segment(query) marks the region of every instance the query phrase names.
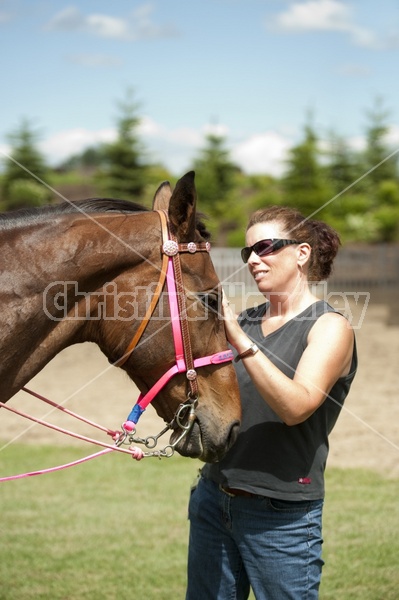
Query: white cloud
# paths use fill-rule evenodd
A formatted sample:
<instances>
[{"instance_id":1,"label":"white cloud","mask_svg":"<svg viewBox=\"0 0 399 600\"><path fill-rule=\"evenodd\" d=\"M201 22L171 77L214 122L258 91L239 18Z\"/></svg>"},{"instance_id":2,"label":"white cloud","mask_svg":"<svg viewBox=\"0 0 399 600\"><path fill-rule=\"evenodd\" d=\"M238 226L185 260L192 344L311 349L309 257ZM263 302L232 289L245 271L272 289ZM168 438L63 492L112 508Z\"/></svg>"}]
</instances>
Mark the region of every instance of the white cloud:
<instances>
[{"instance_id":1,"label":"white cloud","mask_svg":"<svg viewBox=\"0 0 399 600\"><path fill-rule=\"evenodd\" d=\"M130 34L128 21L106 15L98 14L93 14L85 16L77 7L71 6L61 11L51 19L46 28L50 30L73 31L83 31L101 37L123 39L128 39Z\"/></svg>"},{"instance_id":2,"label":"white cloud","mask_svg":"<svg viewBox=\"0 0 399 600\"><path fill-rule=\"evenodd\" d=\"M70 31L82 29L84 25L84 19L79 10L75 7L70 6L64 9L55 15L46 25L46 29L51 30L59 30Z\"/></svg>"},{"instance_id":3,"label":"white cloud","mask_svg":"<svg viewBox=\"0 0 399 600\"><path fill-rule=\"evenodd\" d=\"M11 19L11 15L8 13L1 11L0 12L0 23L5 23L7 22Z\"/></svg>"},{"instance_id":4,"label":"white cloud","mask_svg":"<svg viewBox=\"0 0 399 600\"><path fill-rule=\"evenodd\" d=\"M130 35L130 28L128 23L122 19L120 19L106 15L98 14L90 14L84 20L86 28L91 34L106 38L129 39Z\"/></svg>"},{"instance_id":5,"label":"white cloud","mask_svg":"<svg viewBox=\"0 0 399 600\"><path fill-rule=\"evenodd\" d=\"M280 176L283 172L285 167L284 162L287 156L287 152L292 145L292 140L289 139L276 132L270 131L264 133L253 135L236 146L232 151L232 158L247 174L256 174L265 173L276 176Z\"/></svg>"},{"instance_id":6,"label":"white cloud","mask_svg":"<svg viewBox=\"0 0 399 600\"><path fill-rule=\"evenodd\" d=\"M344 76L355 77L368 77L373 73L369 66L359 64L349 63L340 66L336 69L337 73Z\"/></svg>"},{"instance_id":7,"label":"white cloud","mask_svg":"<svg viewBox=\"0 0 399 600\"><path fill-rule=\"evenodd\" d=\"M291 5L286 12L282 13L276 17L276 22L283 30L298 31L321 30L347 30L350 18L350 12L349 7L336 0L309 0L305 2L297 2Z\"/></svg>"},{"instance_id":8,"label":"white cloud","mask_svg":"<svg viewBox=\"0 0 399 600\"><path fill-rule=\"evenodd\" d=\"M399 148L399 125L395 125L390 127L389 131L386 136L385 140L387 144L394 148Z\"/></svg>"},{"instance_id":9,"label":"white cloud","mask_svg":"<svg viewBox=\"0 0 399 600\"><path fill-rule=\"evenodd\" d=\"M261 134L253 135L237 144L231 144L228 140L228 129L222 125L206 125L198 130L187 128L167 129L146 116L142 121L138 129L138 133L149 153L151 162L157 161L164 165L174 174L179 176L192 167L193 160L204 145L205 136L209 133L225 136L232 160L247 174L259 174L263 173L277 176L281 175L284 169L284 162L287 152L292 145L292 141L289 137L273 131L268 131ZM117 132L115 128L111 128L96 130L90 130L83 128L75 128L54 133L37 145L51 167L57 166L72 156L81 153L86 149L101 143L113 142L116 138ZM0 147L0 153L7 155L9 147L4 145Z\"/></svg>"},{"instance_id":10,"label":"white cloud","mask_svg":"<svg viewBox=\"0 0 399 600\"><path fill-rule=\"evenodd\" d=\"M192 161L204 143L204 138L206 127L202 130L198 130L183 127L174 129L168 129L157 123L150 118L143 118L139 127L139 131L144 143L150 154L153 161L162 163L173 173L179 175L183 173L192 166Z\"/></svg>"},{"instance_id":11,"label":"white cloud","mask_svg":"<svg viewBox=\"0 0 399 600\"><path fill-rule=\"evenodd\" d=\"M276 16L272 23L279 31L294 32L325 31L336 31L349 34L352 40L356 45L373 48L377 48L379 44L374 33L364 28L357 26L353 21L353 17L351 8L343 2L336 0L307 0L303 2L295 2L285 11Z\"/></svg>"},{"instance_id":12,"label":"white cloud","mask_svg":"<svg viewBox=\"0 0 399 600\"><path fill-rule=\"evenodd\" d=\"M384 137L383 141L387 146L388 153L396 150L394 149L399 149L399 125L393 125L389 127L388 131ZM367 145L367 141L366 136L353 136L347 140L348 145L356 152L362 152L366 149Z\"/></svg>"},{"instance_id":13,"label":"white cloud","mask_svg":"<svg viewBox=\"0 0 399 600\"><path fill-rule=\"evenodd\" d=\"M175 37L179 34L177 28L172 25L157 25L152 21L151 16L154 10L153 4L143 4L132 13L131 21L132 23L134 39L138 40L141 39L152 39L170 37Z\"/></svg>"},{"instance_id":14,"label":"white cloud","mask_svg":"<svg viewBox=\"0 0 399 600\"><path fill-rule=\"evenodd\" d=\"M40 151L45 155L51 166L56 166L72 156L80 153L89 147L94 146L99 143L108 142L115 140L117 133L115 129L110 128L93 131L82 128L76 128L55 133L39 144Z\"/></svg>"},{"instance_id":15,"label":"white cloud","mask_svg":"<svg viewBox=\"0 0 399 600\"><path fill-rule=\"evenodd\" d=\"M177 35L177 31L175 27L168 25L158 25L153 22L152 17L153 7L149 4L144 4L124 18L119 18L104 14L94 13L86 15L81 12L79 8L72 6L66 8L55 15L46 25L46 30L63 31L74 31L86 33L103 38L112 39L116 39L124 41L137 41L143 39L150 39L170 37Z\"/></svg>"},{"instance_id":16,"label":"white cloud","mask_svg":"<svg viewBox=\"0 0 399 600\"><path fill-rule=\"evenodd\" d=\"M1 171L4 165L4 161L8 158L10 151L10 146L6 144L0 144L0 171Z\"/></svg>"},{"instance_id":17,"label":"white cloud","mask_svg":"<svg viewBox=\"0 0 399 600\"><path fill-rule=\"evenodd\" d=\"M207 128L202 131L189 128L168 129L158 124L149 117L143 117L138 128L138 133L150 154L151 160L158 161L163 164L174 173L178 174L189 168L193 157L204 142L204 132ZM117 135L116 127L97 130L89 130L82 127L56 132L37 145L51 166L56 166L74 155L81 153L86 149L101 143L108 143L114 141ZM3 152L7 152L9 148L5 146L0 148Z\"/></svg>"},{"instance_id":18,"label":"white cloud","mask_svg":"<svg viewBox=\"0 0 399 600\"><path fill-rule=\"evenodd\" d=\"M170 130L160 125L148 117L144 117L141 121L139 128L141 134L149 138L156 140L161 140L165 142L177 144L191 148L198 146L203 143L204 137L204 133L200 131L189 128L179 128Z\"/></svg>"},{"instance_id":19,"label":"white cloud","mask_svg":"<svg viewBox=\"0 0 399 600\"><path fill-rule=\"evenodd\" d=\"M121 58L109 55L101 54L79 54L75 55L71 55L69 58L70 61L81 66L91 68L113 68L120 67L123 63Z\"/></svg>"},{"instance_id":20,"label":"white cloud","mask_svg":"<svg viewBox=\"0 0 399 600\"><path fill-rule=\"evenodd\" d=\"M348 138L347 142L349 147L354 151L357 152L362 152L366 149L366 145L367 145L365 136L361 135L356 135L358 136L353 136L349 138Z\"/></svg>"}]
</instances>

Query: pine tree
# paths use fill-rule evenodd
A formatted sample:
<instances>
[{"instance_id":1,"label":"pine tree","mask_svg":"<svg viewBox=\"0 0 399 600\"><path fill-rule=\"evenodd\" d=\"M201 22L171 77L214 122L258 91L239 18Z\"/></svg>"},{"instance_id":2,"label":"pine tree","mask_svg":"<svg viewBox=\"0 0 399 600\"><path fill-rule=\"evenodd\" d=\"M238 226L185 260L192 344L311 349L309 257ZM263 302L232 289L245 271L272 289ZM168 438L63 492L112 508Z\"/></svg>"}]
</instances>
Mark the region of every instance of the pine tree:
<instances>
[{"instance_id":1,"label":"pine tree","mask_svg":"<svg viewBox=\"0 0 399 600\"><path fill-rule=\"evenodd\" d=\"M339 194L352 187L355 192L359 190L359 184L355 184L361 175L361 167L359 159L355 152L353 152L344 138L332 133L327 158L326 175L335 194Z\"/></svg>"},{"instance_id":2,"label":"pine tree","mask_svg":"<svg viewBox=\"0 0 399 600\"><path fill-rule=\"evenodd\" d=\"M367 113L369 123L366 129L366 138L367 146L364 154L365 168L367 175L367 180L372 188L381 184L384 180L395 179L398 177L397 161L397 154L390 158L388 158L392 152L386 140L389 129L388 121L389 115L389 111L384 108L382 98L376 98L374 105Z\"/></svg>"},{"instance_id":3,"label":"pine tree","mask_svg":"<svg viewBox=\"0 0 399 600\"><path fill-rule=\"evenodd\" d=\"M318 139L312 124L309 119L304 128L304 140L292 148L289 152L287 163L287 169L282 179L282 187L284 195L284 204L295 207L307 216L314 215L314 218L323 218L323 206L332 198L332 190L327 181L323 168L320 163L320 152L318 146Z\"/></svg>"},{"instance_id":4,"label":"pine tree","mask_svg":"<svg viewBox=\"0 0 399 600\"><path fill-rule=\"evenodd\" d=\"M23 119L17 129L8 136L11 145L10 158L5 159L5 167L2 179L2 187L1 191L2 201L1 205L2 210L9 210L46 204L50 200L51 194L45 185L49 176L49 171L44 158L36 146L39 136L27 119Z\"/></svg>"},{"instance_id":5,"label":"pine tree","mask_svg":"<svg viewBox=\"0 0 399 600\"><path fill-rule=\"evenodd\" d=\"M138 105L133 98L133 92L128 90L126 100L119 103L118 135L115 142L105 145L101 154L104 165L99 174L99 183L105 194L109 196L135 200L142 196L145 187L147 166L144 161L145 150L138 136L137 130L141 121L137 113Z\"/></svg>"},{"instance_id":6,"label":"pine tree","mask_svg":"<svg viewBox=\"0 0 399 600\"><path fill-rule=\"evenodd\" d=\"M225 148L226 142L225 137L211 132L205 139L205 146L201 150L198 157L194 161L193 165L196 175L196 186L200 210L206 214L212 221L209 225L210 230L219 244L225 243L227 231L237 227L237 222L241 220L242 208L234 194L238 167L230 160L229 151Z\"/></svg>"}]
</instances>

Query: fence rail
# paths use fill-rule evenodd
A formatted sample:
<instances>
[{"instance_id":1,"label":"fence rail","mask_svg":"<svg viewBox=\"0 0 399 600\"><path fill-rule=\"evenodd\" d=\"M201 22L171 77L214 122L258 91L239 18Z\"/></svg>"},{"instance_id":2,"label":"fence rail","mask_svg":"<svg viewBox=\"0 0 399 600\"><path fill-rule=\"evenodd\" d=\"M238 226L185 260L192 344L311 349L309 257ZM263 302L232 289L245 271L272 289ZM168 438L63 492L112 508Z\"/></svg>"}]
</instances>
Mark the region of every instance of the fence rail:
<instances>
[{"instance_id":1,"label":"fence rail","mask_svg":"<svg viewBox=\"0 0 399 600\"><path fill-rule=\"evenodd\" d=\"M334 271L328 283L330 289L350 290L361 290L370 289L377 290L390 289L399 286L399 245L389 244L383 244L367 245L359 244L341 248L334 263ZM212 248L211 255L218 276L225 286L232 285L242 285L246 291L254 291L258 288L249 273L247 266L241 260L239 248L217 248Z\"/></svg>"}]
</instances>

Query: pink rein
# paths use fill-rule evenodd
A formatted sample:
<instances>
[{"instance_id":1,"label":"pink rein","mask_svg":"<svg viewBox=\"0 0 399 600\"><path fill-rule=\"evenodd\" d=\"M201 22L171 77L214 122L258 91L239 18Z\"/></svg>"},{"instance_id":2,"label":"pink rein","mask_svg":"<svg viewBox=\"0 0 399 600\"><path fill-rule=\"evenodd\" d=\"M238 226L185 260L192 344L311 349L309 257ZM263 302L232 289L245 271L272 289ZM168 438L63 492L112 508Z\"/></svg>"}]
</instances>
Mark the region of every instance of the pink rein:
<instances>
[{"instance_id":1,"label":"pink rein","mask_svg":"<svg viewBox=\"0 0 399 600\"><path fill-rule=\"evenodd\" d=\"M69 467L74 466L108 453L112 451L118 451L130 455L137 460L141 459L140 453L142 452L139 448L125 449L115 445L111 445L73 432L50 423L13 408L4 403L0 402L0 407L49 428L64 434L84 441L90 443L104 447L105 449L98 452L69 463L46 469L10 476L0 478L0 482L14 480L37 475L55 472ZM69 410L62 406L24 387L22 390L60 410L71 416L80 420L96 428L105 432L115 440L119 437L120 433L106 428Z\"/></svg>"}]
</instances>

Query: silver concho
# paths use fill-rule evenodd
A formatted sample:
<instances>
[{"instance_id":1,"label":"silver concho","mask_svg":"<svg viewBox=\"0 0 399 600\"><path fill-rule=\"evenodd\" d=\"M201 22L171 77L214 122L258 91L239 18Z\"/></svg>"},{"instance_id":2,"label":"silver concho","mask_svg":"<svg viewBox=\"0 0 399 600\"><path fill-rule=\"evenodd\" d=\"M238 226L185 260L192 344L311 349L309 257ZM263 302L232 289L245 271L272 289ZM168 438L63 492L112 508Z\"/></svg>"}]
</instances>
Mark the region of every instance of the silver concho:
<instances>
[{"instance_id":1,"label":"silver concho","mask_svg":"<svg viewBox=\"0 0 399 600\"><path fill-rule=\"evenodd\" d=\"M189 253L195 253L197 251L197 247L196 243L192 242L189 242L187 245L187 249Z\"/></svg>"},{"instance_id":2,"label":"silver concho","mask_svg":"<svg viewBox=\"0 0 399 600\"><path fill-rule=\"evenodd\" d=\"M209 252L210 252L211 248L211 244L210 242L206 242L206 251Z\"/></svg>"},{"instance_id":3,"label":"silver concho","mask_svg":"<svg viewBox=\"0 0 399 600\"><path fill-rule=\"evenodd\" d=\"M197 376L196 371L193 369L189 369L186 374L187 379L191 381L193 381Z\"/></svg>"},{"instance_id":4,"label":"silver concho","mask_svg":"<svg viewBox=\"0 0 399 600\"><path fill-rule=\"evenodd\" d=\"M167 240L163 245L163 252L168 256L173 256L177 254L179 250L178 245L178 243L173 240Z\"/></svg>"}]
</instances>

